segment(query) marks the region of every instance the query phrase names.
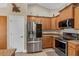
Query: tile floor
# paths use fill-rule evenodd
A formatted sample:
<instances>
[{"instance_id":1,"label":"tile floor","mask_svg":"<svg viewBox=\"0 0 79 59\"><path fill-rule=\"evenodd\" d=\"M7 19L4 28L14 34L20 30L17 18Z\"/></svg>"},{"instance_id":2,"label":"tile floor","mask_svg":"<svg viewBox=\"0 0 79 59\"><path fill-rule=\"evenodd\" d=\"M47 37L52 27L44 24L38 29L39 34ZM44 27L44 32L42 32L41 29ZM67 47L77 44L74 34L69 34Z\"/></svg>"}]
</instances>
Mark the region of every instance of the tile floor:
<instances>
[{"instance_id":1,"label":"tile floor","mask_svg":"<svg viewBox=\"0 0 79 59\"><path fill-rule=\"evenodd\" d=\"M51 48L52 49L43 49L43 51L42 52L32 53L26 53L18 52L14 55L19 56L58 56L55 52L55 50Z\"/></svg>"}]
</instances>

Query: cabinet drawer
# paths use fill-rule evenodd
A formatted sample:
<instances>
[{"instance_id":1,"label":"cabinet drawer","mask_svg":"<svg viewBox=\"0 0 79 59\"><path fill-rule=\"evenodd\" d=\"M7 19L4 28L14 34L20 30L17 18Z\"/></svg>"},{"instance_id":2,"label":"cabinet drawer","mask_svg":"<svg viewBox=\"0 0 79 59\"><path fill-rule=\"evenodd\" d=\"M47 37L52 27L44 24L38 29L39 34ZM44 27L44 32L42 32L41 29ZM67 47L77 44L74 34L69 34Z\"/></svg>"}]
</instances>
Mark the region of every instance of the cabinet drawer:
<instances>
[{"instance_id":1,"label":"cabinet drawer","mask_svg":"<svg viewBox=\"0 0 79 59\"><path fill-rule=\"evenodd\" d=\"M68 45L68 47L75 48L76 48L76 45L72 43L69 42Z\"/></svg>"}]
</instances>

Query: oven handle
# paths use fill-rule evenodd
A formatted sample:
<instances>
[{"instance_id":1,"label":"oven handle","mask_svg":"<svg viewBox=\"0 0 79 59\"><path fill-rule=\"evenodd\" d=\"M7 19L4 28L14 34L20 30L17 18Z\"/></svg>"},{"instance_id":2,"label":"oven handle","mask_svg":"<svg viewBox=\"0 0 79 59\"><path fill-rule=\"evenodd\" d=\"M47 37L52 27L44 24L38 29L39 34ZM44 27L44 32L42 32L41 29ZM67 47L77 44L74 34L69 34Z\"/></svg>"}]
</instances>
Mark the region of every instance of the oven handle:
<instances>
[{"instance_id":1,"label":"oven handle","mask_svg":"<svg viewBox=\"0 0 79 59\"><path fill-rule=\"evenodd\" d=\"M58 40L56 41L58 41L66 44L67 42L62 41Z\"/></svg>"}]
</instances>

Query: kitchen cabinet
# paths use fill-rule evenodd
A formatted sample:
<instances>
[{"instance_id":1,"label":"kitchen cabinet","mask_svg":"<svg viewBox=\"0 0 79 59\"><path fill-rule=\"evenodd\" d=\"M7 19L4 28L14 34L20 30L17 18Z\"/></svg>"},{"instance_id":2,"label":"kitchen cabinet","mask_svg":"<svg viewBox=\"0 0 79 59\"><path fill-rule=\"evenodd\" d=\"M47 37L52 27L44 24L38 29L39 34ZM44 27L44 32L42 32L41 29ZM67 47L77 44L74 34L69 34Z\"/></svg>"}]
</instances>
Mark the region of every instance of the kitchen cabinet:
<instances>
[{"instance_id":1,"label":"kitchen cabinet","mask_svg":"<svg viewBox=\"0 0 79 59\"><path fill-rule=\"evenodd\" d=\"M7 47L7 16L0 16L0 49L6 49Z\"/></svg>"},{"instance_id":2,"label":"kitchen cabinet","mask_svg":"<svg viewBox=\"0 0 79 59\"><path fill-rule=\"evenodd\" d=\"M54 18L51 18L51 26L52 30L56 30L56 17L52 17Z\"/></svg>"},{"instance_id":3,"label":"kitchen cabinet","mask_svg":"<svg viewBox=\"0 0 79 59\"><path fill-rule=\"evenodd\" d=\"M79 56L79 42L77 41L78 42L73 41L69 41L68 44L68 56Z\"/></svg>"},{"instance_id":4,"label":"kitchen cabinet","mask_svg":"<svg viewBox=\"0 0 79 59\"><path fill-rule=\"evenodd\" d=\"M42 28L44 30L51 30L51 19L49 18L41 18Z\"/></svg>"},{"instance_id":5,"label":"kitchen cabinet","mask_svg":"<svg viewBox=\"0 0 79 59\"><path fill-rule=\"evenodd\" d=\"M74 4L69 4L71 5L66 6L64 9L60 10L60 21L64 20L68 18L74 18Z\"/></svg>"},{"instance_id":6,"label":"kitchen cabinet","mask_svg":"<svg viewBox=\"0 0 79 59\"><path fill-rule=\"evenodd\" d=\"M27 19L28 21L33 22L37 22L38 21L37 17L28 16Z\"/></svg>"},{"instance_id":7,"label":"kitchen cabinet","mask_svg":"<svg viewBox=\"0 0 79 59\"><path fill-rule=\"evenodd\" d=\"M75 13L74 22L74 27L75 29L79 29L79 7L77 7L76 6L75 11L74 15Z\"/></svg>"},{"instance_id":8,"label":"kitchen cabinet","mask_svg":"<svg viewBox=\"0 0 79 59\"><path fill-rule=\"evenodd\" d=\"M61 19L57 21L57 25L58 24L59 22L67 19L70 18L74 19L74 27L75 29L79 29L79 25L78 27L79 23L78 19L79 17L78 18L79 12L79 7L78 9L79 4L75 3L73 3L65 7L61 10L59 11L60 15L59 13L59 19ZM58 25L57 26L57 29L59 29Z\"/></svg>"},{"instance_id":9,"label":"kitchen cabinet","mask_svg":"<svg viewBox=\"0 0 79 59\"><path fill-rule=\"evenodd\" d=\"M42 30L51 30L51 18L49 17L43 17L33 16L29 16L27 17L28 21L33 22L41 23L42 25Z\"/></svg>"},{"instance_id":10,"label":"kitchen cabinet","mask_svg":"<svg viewBox=\"0 0 79 59\"><path fill-rule=\"evenodd\" d=\"M42 42L42 47L45 48L54 48L54 38L51 36L43 35Z\"/></svg>"},{"instance_id":11,"label":"kitchen cabinet","mask_svg":"<svg viewBox=\"0 0 79 59\"><path fill-rule=\"evenodd\" d=\"M51 28L52 30L56 30L60 29L59 26L60 16L58 15L56 16L51 18Z\"/></svg>"},{"instance_id":12,"label":"kitchen cabinet","mask_svg":"<svg viewBox=\"0 0 79 59\"><path fill-rule=\"evenodd\" d=\"M57 16L52 19L52 24L51 22L52 26L52 29L57 30L61 29L59 28L60 16L61 15L59 15Z\"/></svg>"},{"instance_id":13,"label":"kitchen cabinet","mask_svg":"<svg viewBox=\"0 0 79 59\"><path fill-rule=\"evenodd\" d=\"M60 15L59 14L56 18L56 29L59 30L60 29L59 26L60 19Z\"/></svg>"},{"instance_id":14,"label":"kitchen cabinet","mask_svg":"<svg viewBox=\"0 0 79 59\"><path fill-rule=\"evenodd\" d=\"M55 48L55 39L57 38L53 37L52 36L53 42L53 48Z\"/></svg>"}]
</instances>

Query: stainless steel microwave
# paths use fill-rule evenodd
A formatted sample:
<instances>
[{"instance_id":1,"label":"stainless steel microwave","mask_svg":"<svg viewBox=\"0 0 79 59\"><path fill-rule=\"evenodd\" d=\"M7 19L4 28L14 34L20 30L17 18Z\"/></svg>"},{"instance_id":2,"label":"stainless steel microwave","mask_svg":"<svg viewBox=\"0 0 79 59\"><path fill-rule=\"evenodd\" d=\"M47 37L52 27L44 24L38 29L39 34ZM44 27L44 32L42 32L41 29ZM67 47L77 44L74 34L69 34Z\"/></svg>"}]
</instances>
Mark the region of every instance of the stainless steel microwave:
<instances>
[{"instance_id":1,"label":"stainless steel microwave","mask_svg":"<svg viewBox=\"0 0 79 59\"><path fill-rule=\"evenodd\" d=\"M59 28L74 28L74 19L70 18L63 21L60 21L59 24Z\"/></svg>"}]
</instances>

